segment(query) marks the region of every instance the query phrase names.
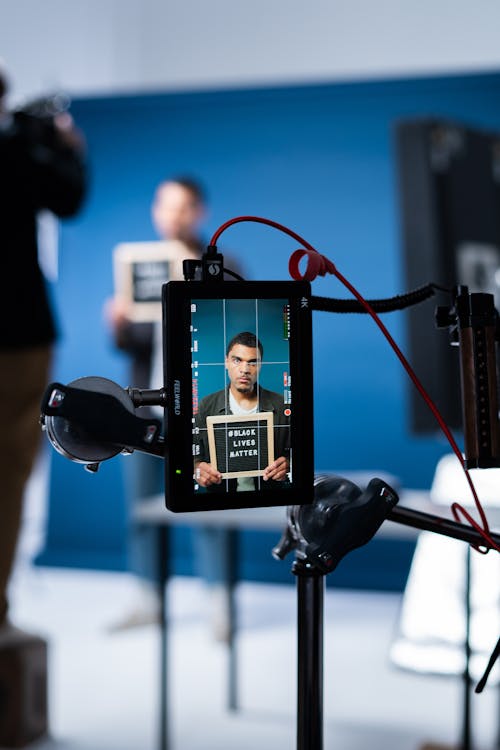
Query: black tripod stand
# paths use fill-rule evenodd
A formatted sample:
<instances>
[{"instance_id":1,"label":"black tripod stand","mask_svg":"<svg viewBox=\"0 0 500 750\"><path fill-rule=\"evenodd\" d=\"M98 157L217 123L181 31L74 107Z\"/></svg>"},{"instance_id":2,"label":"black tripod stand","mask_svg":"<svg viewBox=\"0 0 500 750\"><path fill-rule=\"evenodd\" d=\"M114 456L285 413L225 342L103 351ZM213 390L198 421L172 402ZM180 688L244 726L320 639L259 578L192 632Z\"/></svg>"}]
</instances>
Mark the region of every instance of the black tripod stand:
<instances>
[{"instance_id":1,"label":"black tripod stand","mask_svg":"<svg viewBox=\"0 0 500 750\"><path fill-rule=\"evenodd\" d=\"M295 560L291 570L297 577L298 613L298 645L297 728L297 750L322 750L323 746L323 612L325 581L324 574L314 566L304 561Z\"/></svg>"},{"instance_id":2,"label":"black tripod stand","mask_svg":"<svg viewBox=\"0 0 500 750\"><path fill-rule=\"evenodd\" d=\"M273 552L274 557L282 559L294 549L296 556L291 570L297 576L298 624L297 750L323 750L323 619L325 575L334 570L344 555L369 541L385 519L423 530L431 531L475 544L486 546L480 534L471 527L434 515L396 506L398 499L396 493L380 479L373 479L364 492L351 482L341 477L318 477L315 483L315 501L310 505L288 507L288 525ZM490 534L495 544L500 544L500 534ZM468 703L464 721L469 726ZM488 671L494 664L490 661Z\"/></svg>"}]
</instances>

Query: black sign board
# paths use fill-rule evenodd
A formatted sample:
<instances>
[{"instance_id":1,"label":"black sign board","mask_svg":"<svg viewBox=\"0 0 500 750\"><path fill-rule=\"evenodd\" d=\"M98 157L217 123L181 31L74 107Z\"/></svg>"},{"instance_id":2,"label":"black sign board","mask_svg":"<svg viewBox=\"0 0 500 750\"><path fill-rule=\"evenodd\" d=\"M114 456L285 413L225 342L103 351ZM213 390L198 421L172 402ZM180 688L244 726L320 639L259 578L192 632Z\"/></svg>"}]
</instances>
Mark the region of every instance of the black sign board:
<instances>
[{"instance_id":1,"label":"black sign board","mask_svg":"<svg viewBox=\"0 0 500 750\"><path fill-rule=\"evenodd\" d=\"M115 294L126 302L129 307L128 316L135 322L161 321L161 310L162 286L177 275L178 271L179 259L186 255L186 248L182 243L175 241L159 241L157 242L143 242L121 243L115 247L113 256L114 268Z\"/></svg>"},{"instance_id":2,"label":"black sign board","mask_svg":"<svg viewBox=\"0 0 500 750\"><path fill-rule=\"evenodd\" d=\"M207 417L207 426L210 455L210 463L220 471L224 479L261 476L268 465L274 461L273 412L259 412L248 416L228 415L211 416Z\"/></svg>"},{"instance_id":3,"label":"black sign board","mask_svg":"<svg viewBox=\"0 0 500 750\"><path fill-rule=\"evenodd\" d=\"M169 279L169 261L152 261L137 261L132 263L132 289L133 301L137 303L146 302L154 302L161 303L162 285Z\"/></svg>"}]
</instances>

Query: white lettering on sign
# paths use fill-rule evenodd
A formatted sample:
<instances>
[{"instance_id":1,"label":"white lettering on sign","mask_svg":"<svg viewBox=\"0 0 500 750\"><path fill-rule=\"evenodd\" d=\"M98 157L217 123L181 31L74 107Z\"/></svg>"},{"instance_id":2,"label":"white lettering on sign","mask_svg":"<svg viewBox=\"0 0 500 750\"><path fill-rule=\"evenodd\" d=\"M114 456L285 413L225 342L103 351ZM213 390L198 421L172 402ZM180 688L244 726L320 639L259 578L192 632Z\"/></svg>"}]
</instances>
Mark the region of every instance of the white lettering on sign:
<instances>
[{"instance_id":1,"label":"white lettering on sign","mask_svg":"<svg viewBox=\"0 0 500 750\"><path fill-rule=\"evenodd\" d=\"M256 428L241 428L239 429L234 429L228 430L228 437L241 437L256 436Z\"/></svg>"}]
</instances>

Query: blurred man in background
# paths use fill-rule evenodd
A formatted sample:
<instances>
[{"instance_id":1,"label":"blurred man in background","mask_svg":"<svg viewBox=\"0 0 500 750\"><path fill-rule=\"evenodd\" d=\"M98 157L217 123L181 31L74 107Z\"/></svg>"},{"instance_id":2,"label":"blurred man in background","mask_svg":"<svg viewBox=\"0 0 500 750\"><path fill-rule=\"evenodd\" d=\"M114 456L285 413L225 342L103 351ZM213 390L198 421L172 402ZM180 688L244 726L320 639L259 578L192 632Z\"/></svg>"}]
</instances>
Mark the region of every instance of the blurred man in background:
<instances>
[{"instance_id":1,"label":"blurred man in background","mask_svg":"<svg viewBox=\"0 0 500 750\"><path fill-rule=\"evenodd\" d=\"M134 509L143 498L164 493L163 460L137 451L124 459L126 500L129 518L127 544L128 569L136 576L131 609L110 630L119 630L158 622L160 617L159 604L155 581L156 573L157 540L154 530L139 525L133 521ZM199 259L203 251L200 229L206 212L204 190L198 182L188 177L176 177L161 182L156 189L151 207L152 223L160 240L168 242L175 240L175 256L170 265L170 279L182 280L182 261L187 258ZM128 354L130 359L130 385L138 388L163 387L162 346L162 330L160 322L133 322L130 303L116 295L105 303L105 317L117 347ZM163 418L163 410L154 415ZM145 417L145 408L141 408L141 415Z\"/></svg>"},{"instance_id":2,"label":"blurred man in background","mask_svg":"<svg viewBox=\"0 0 500 750\"><path fill-rule=\"evenodd\" d=\"M125 458L125 478L129 520L128 533L128 568L136 577L136 590L130 611L110 629L114 631L159 622L160 616L156 579L157 536L154 530L133 522L134 507L143 499L153 495L164 494L164 462L153 456L136 452ZM198 181L189 177L174 177L160 183L155 192L151 208L152 222L160 239L167 242L175 239L176 253L170 269L170 280L183 280L182 261L186 259L200 259L206 247L201 235L201 228L207 212L205 192ZM105 304L105 315L117 347L128 353L131 359L131 385L135 387L163 388L162 323L133 323L128 304L116 296ZM225 640L229 637L229 605L228 592L223 580L227 574L228 558L227 531L208 527L196 529L193 534L195 569L208 585L212 629L216 639ZM228 264L232 270L239 271L231 259ZM158 408L156 416L163 417L163 410Z\"/></svg>"}]
</instances>

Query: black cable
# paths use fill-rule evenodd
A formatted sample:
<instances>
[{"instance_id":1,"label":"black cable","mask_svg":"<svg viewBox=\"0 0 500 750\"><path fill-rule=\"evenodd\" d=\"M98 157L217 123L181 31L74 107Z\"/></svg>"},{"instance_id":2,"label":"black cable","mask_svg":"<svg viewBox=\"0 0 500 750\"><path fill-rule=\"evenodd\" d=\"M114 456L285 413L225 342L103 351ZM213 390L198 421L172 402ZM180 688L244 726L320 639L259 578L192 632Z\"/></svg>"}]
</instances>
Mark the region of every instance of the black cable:
<instances>
[{"instance_id":1,"label":"black cable","mask_svg":"<svg viewBox=\"0 0 500 750\"><path fill-rule=\"evenodd\" d=\"M389 312L406 308L420 303L436 294L436 290L451 292L433 283L431 283L401 295L390 298L377 300L366 300L375 312L380 313ZM352 299L338 299L316 296L311 296L312 309L321 311L343 313L366 313L367 311L358 300Z\"/></svg>"},{"instance_id":2,"label":"black cable","mask_svg":"<svg viewBox=\"0 0 500 750\"><path fill-rule=\"evenodd\" d=\"M484 673L483 676L477 685L475 689L475 693L481 693L485 686L489 675L496 661L500 656L500 639L499 639L491 655Z\"/></svg>"},{"instance_id":3,"label":"black cable","mask_svg":"<svg viewBox=\"0 0 500 750\"><path fill-rule=\"evenodd\" d=\"M244 281L245 279L240 275L239 274L224 267L223 270L224 274L227 274L231 276L240 281Z\"/></svg>"}]
</instances>

